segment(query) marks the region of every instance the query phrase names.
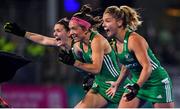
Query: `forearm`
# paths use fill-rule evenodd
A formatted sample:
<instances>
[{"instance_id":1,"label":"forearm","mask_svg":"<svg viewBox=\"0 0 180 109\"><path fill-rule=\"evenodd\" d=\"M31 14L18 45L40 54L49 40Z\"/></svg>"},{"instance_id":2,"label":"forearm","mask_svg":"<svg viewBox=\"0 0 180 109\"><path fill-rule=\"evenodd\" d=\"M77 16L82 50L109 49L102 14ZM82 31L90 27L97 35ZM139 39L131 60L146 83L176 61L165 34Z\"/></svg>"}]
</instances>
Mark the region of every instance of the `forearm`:
<instances>
[{"instance_id":1,"label":"forearm","mask_svg":"<svg viewBox=\"0 0 180 109\"><path fill-rule=\"evenodd\" d=\"M126 70L125 66L122 66L120 74L116 82L117 82L118 86L126 79L129 73L127 69Z\"/></svg>"},{"instance_id":2,"label":"forearm","mask_svg":"<svg viewBox=\"0 0 180 109\"><path fill-rule=\"evenodd\" d=\"M26 32L25 37L30 40L34 42L39 44L46 45L55 46L56 45L55 42L55 38L50 38L46 36L41 35L36 33L28 32Z\"/></svg>"},{"instance_id":3,"label":"forearm","mask_svg":"<svg viewBox=\"0 0 180 109\"><path fill-rule=\"evenodd\" d=\"M142 71L141 72L138 80L137 83L141 88L146 81L147 81L151 74L152 70L152 68L150 67L143 67Z\"/></svg>"},{"instance_id":4,"label":"forearm","mask_svg":"<svg viewBox=\"0 0 180 109\"><path fill-rule=\"evenodd\" d=\"M100 70L97 65L85 63L79 62L81 61L76 60L74 66L87 72L89 72L93 74L97 74L101 71Z\"/></svg>"}]
</instances>

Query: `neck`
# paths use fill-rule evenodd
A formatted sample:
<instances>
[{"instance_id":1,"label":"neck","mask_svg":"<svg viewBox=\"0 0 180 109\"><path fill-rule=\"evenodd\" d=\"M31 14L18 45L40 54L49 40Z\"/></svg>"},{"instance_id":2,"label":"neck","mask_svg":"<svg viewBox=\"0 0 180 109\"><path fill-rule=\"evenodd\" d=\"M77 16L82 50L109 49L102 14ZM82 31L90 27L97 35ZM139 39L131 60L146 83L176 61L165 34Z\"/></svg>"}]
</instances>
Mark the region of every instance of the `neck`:
<instances>
[{"instance_id":1,"label":"neck","mask_svg":"<svg viewBox=\"0 0 180 109\"><path fill-rule=\"evenodd\" d=\"M125 29L119 29L117 35L116 36L116 40L122 43L124 42L124 38L127 30Z\"/></svg>"},{"instance_id":2,"label":"neck","mask_svg":"<svg viewBox=\"0 0 180 109\"><path fill-rule=\"evenodd\" d=\"M88 32L88 33L84 35L83 43L87 45L89 44L89 41L91 33L92 32Z\"/></svg>"},{"instance_id":3,"label":"neck","mask_svg":"<svg viewBox=\"0 0 180 109\"><path fill-rule=\"evenodd\" d=\"M64 49L70 50L72 45L72 39L70 38L67 39L67 45L66 43L64 47L66 48Z\"/></svg>"}]
</instances>

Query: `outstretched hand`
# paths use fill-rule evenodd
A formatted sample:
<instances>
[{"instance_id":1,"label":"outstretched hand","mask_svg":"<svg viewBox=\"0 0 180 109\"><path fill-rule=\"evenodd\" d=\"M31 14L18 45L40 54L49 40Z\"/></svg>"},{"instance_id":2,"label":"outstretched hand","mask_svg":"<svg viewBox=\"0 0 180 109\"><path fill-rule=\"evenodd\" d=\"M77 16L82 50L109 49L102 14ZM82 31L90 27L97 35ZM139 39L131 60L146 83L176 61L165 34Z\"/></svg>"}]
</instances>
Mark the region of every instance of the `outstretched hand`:
<instances>
[{"instance_id":1,"label":"outstretched hand","mask_svg":"<svg viewBox=\"0 0 180 109\"><path fill-rule=\"evenodd\" d=\"M126 101L130 101L135 98L138 93L138 92L140 88L138 84L136 83L132 85L127 85L126 87L129 91L129 93L128 93L124 96L126 100Z\"/></svg>"},{"instance_id":2,"label":"outstretched hand","mask_svg":"<svg viewBox=\"0 0 180 109\"><path fill-rule=\"evenodd\" d=\"M14 34L18 36L24 37L26 32L25 30L19 27L16 23L6 22L4 26L4 31L10 33Z\"/></svg>"},{"instance_id":3,"label":"outstretched hand","mask_svg":"<svg viewBox=\"0 0 180 109\"><path fill-rule=\"evenodd\" d=\"M72 50L67 51L65 50L61 50L61 52L59 52L59 61L63 62L65 64L70 65L74 65L75 61L72 51Z\"/></svg>"},{"instance_id":4,"label":"outstretched hand","mask_svg":"<svg viewBox=\"0 0 180 109\"><path fill-rule=\"evenodd\" d=\"M106 95L111 96L109 97L113 98L118 88L118 84L116 82L112 81L107 81L106 83L111 85L110 88L109 87L106 91Z\"/></svg>"}]
</instances>

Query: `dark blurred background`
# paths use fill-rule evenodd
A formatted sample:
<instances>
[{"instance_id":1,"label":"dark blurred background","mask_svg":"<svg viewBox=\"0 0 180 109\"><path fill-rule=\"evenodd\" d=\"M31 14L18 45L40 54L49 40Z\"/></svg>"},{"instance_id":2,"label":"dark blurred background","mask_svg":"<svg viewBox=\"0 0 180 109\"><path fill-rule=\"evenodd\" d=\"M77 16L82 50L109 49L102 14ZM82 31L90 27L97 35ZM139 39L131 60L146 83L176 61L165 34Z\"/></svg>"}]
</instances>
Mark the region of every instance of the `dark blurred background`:
<instances>
[{"instance_id":1,"label":"dark blurred background","mask_svg":"<svg viewBox=\"0 0 180 109\"><path fill-rule=\"evenodd\" d=\"M138 32L147 39L152 49L158 58L161 62L162 66L166 68L171 77L173 81L173 85L176 107L180 107L180 87L178 84L180 83L180 23L180 0L100 0L32 0L0 0L0 50L3 51L15 53L33 60L33 62L22 68L18 70L18 71L13 79L7 83L1 85L1 95L14 107L72 107L84 96L84 92L82 88L82 80L84 75L83 73L79 73L72 67L64 65L59 62L57 58L58 55L57 48L42 46L34 43L24 38L17 37L11 34L8 34L3 31L3 24L7 21L12 21L18 23L22 27L29 31L45 35L52 37L53 29L54 24L62 17L70 17L79 10L81 6L85 4L89 4L95 9L99 8L104 9L108 6L113 5L127 5L136 8L142 17L143 25L139 28Z\"/></svg>"}]
</instances>

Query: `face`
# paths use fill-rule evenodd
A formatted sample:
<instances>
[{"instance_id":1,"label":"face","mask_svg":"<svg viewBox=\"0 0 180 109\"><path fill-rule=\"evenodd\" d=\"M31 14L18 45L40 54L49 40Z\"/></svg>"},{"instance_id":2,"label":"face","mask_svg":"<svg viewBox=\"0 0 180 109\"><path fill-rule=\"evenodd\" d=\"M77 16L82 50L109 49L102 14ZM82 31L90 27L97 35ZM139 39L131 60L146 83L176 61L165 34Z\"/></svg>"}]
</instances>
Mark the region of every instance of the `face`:
<instances>
[{"instance_id":1,"label":"face","mask_svg":"<svg viewBox=\"0 0 180 109\"><path fill-rule=\"evenodd\" d=\"M70 31L70 35L74 40L76 42L83 40L84 36L84 32L86 31L83 31L82 27L81 27L75 22L70 21L69 24Z\"/></svg>"},{"instance_id":2,"label":"face","mask_svg":"<svg viewBox=\"0 0 180 109\"><path fill-rule=\"evenodd\" d=\"M55 24L54 29L54 33L53 34L56 39L58 47L59 46L63 46L67 44L68 37L69 35L67 31L65 29L63 25L59 24Z\"/></svg>"},{"instance_id":3,"label":"face","mask_svg":"<svg viewBox=\"0 0 180 109\"><path fill-rule=\"evenodd\" d=\"M108 13L104 13L103 16L103 25L104 29L107 33L108 37L113 37L117 35L118 31L118 26L120 25L118 21L114 18L112 17L113 16Z\"/></svg>"}]
</instances>

